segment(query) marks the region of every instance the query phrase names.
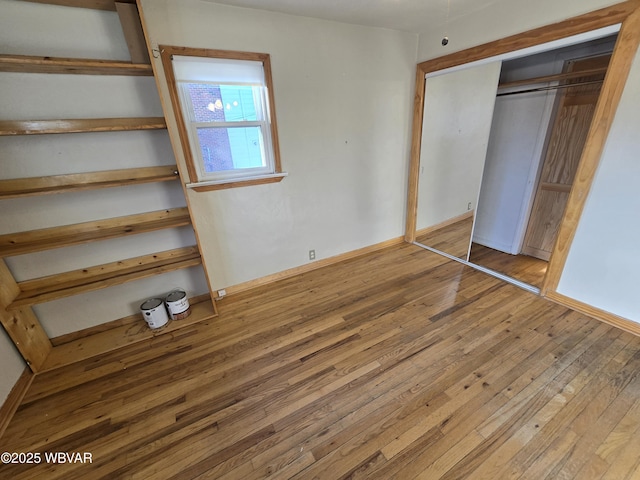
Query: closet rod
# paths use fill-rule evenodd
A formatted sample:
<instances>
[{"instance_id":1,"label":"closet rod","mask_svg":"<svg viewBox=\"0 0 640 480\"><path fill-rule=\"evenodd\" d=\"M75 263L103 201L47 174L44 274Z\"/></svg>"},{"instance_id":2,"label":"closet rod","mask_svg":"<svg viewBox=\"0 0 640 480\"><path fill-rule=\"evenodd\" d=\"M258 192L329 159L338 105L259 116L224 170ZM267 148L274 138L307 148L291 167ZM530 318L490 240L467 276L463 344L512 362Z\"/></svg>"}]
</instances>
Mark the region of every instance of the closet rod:
<instances>
[{"instance_id":1,"label":"closet rod","mask_svg":"<svg viewBox=\"0 0 640 480\"><path fill-rule=\"evenodd\" d=\"M603 80L593 80L595 81L580 82L578 83L566 84L534 88L509 92L498 93L496 96L498 97L505 96L535 92L553 90L580 86L587 85L598 84L603 82Z\"/></svg>"},{"instance_id":2,"label":"closet rod","mask_svg":"<svg viewBox=\"0 0 640 480\"><path fill-rule=\"evenodd\" d=\"M567 72L544 76L525 79L502 83L497 86L500 88L505 88L528 85L532 85L538 83L546 83L552 81L566 80L607 73L606 72L608 67L602 67L598 68L574 72Z\"/></svg>"}]
</instances>

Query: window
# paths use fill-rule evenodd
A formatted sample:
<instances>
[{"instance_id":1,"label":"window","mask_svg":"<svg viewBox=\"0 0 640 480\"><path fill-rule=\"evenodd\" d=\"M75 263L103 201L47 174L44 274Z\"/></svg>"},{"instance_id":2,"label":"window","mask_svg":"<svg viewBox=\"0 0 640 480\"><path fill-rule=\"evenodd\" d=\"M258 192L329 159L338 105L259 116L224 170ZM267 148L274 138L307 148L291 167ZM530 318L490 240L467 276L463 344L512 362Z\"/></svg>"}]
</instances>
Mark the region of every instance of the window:
<instances>
[{"instance_id":1,"label":"window","mask_svg":"<svg viewBox=\"0 0 640 480\"><path fill-rule=\"evenodd\" d=\"M282 173L280 166L270 70L270 59L268 54L249 53L161 46L162 57L191 182L188 186L197 190L207 190L280 181L286 174Z\"/></svg>"}]
</instances>

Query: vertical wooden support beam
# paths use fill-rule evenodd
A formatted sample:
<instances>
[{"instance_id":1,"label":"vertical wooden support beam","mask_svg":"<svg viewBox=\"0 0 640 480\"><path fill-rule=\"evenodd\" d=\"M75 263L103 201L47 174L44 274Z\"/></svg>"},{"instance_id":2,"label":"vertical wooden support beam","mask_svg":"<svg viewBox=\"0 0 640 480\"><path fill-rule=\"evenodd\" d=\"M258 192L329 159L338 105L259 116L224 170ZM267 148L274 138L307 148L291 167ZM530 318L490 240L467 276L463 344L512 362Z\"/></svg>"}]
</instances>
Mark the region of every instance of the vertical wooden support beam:
<instances>
[{"instance_id":1,"label":"vertical wooden support beam","mask_svg":"<svg viewBox=\"0 0 640 480\"><path fill-rule=\"evenodd\" d=\"M137 6L134 4L119 2L115 2L116 10L117 11L130 54L132 63L139 63L150 64L150 59L148 53L145 39Z\"/></svg>"},{"instance_id":2,"label":"vertical wooden support beam","mask_svg":"<svg viewBox=\"0 0 640 480\"><path fill-rule=\"evenodd\" d=\"M27 366L14 386L5 401L0 408L0 438L1 438L28 390L35 376Z\"/></svg>"},{"instance_id":3,"label":"vertical wooden support beam","mask_svg":"<svg viewBox=\"0 0 640 480\"><path fill-rule=\"evenodd\" d=\"M9 311L5 308L16 298L20 291L4 260L0 258L0 321L26 362L34 373L38 372L44 363L52 348L52 345L46 333L43 329L31 308L27 307Z\"/></svg>"},{"instance_id":4,"label":"vertical wooden support beam","mask_svg":"<svg viewBox=\"0 0 640 480\"><path fill-rule=\"evenodd\" d=\"M425 75L425 71L418 65L416 71L413 116L411 150L410 165L409 169L406 219L405 234L405 241L410 243L414 242L416 238L417 220L420 159L425 93L426 80Z\"/></svg>"}]
</instances>

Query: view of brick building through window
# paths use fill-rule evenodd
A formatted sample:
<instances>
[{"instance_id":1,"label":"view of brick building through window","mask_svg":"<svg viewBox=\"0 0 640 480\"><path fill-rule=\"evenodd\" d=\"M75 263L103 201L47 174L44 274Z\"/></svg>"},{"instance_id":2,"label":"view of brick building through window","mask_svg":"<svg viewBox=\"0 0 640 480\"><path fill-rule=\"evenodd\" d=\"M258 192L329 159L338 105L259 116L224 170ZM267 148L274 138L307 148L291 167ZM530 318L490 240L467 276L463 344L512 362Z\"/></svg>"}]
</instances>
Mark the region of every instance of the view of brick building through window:
<instances>
[{"instance_id":1,"label":"view of brick building through window","mask_svg":"<svg viewBox=\"0 0 640 480\"><path fill-rule=\"evenodd\" d=\"M209 173L246 168L264 167L263 143L260 125L247 125L246 122L255 122L259 121L254 94L259 95L252 86L224 85L190 83L186 85L193 109L194 119L198 125L196 129L205 172ZM238 121L238 126L228 125ZM211 126L205 125L211 121ZM218 123L224 122L225 126Z\"/></svg>"}]
</instances>

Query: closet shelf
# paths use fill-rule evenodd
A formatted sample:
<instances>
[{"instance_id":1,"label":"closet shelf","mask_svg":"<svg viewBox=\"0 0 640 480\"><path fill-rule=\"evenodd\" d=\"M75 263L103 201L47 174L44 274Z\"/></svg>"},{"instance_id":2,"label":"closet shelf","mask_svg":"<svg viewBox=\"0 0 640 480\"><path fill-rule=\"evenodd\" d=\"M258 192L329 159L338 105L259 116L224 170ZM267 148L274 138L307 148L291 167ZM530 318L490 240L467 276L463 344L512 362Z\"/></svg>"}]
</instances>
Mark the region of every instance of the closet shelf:
<instances>
[{"instance_id":1,"label":"closet shelf","mask_svg":"<svg viewBox=\"0 0 640 480\"><path fill-rule=\"evenodd\" d=\"M145 183L169 181L178 179L178 171L176 165L127 169L49 176L0 180L0 199L60 193L84 190L140 184Z\"/></svg>"},{"instance_id":2,"label":"closet shelf","mask_svg":"<svg viewBox=\"0 0 640 480\"><path fill-rule=\"evenodd\" d=\"M0 136L16 135L76 133L120 131L162 129L166 128L166 123L164 117L136 117L134 118L112 118L78 119L34 120L4 120L0 121Z\"/></svg>"},{"instance_id":3,"label":"closet shelf","mask_svg":"<svg viewBox=\"0 0 640 480\"><path fill-rule=\"evenodd\" d=\"M0 235L0 257L10 256L58 248L128 235L138 234L163 229L183 226L191 223L187 207L179 208L106 219L75 224L8 234Z\"/></svg>"},{"instance_id":4,"label":"closet shelf","mask_svg":"<svg viewBox=\"0 0 640 480\"><path fill-rule=\"evenodd\" d=\"M144 76L153 76L152 65L142 63L138 64L130 62L95 59L72 58L33 56L0 54L0 72L44 73L53 74L111 75Z\"/></svg>"},{"instance_id":5,"label":"closet shelf","mask_svg":"<svg viewBox=\"0 0 640 480\"><path fill-rule=\"evenodd\" d=\"M125 324L62 344L58 344L52 349L40 371L47 371L118 349L125 346L136 343L179 330L194 324L214 318L218 315L209 296L206 300L196 303L190 300L191 313L187 318L180 320L172 320L165 326L155 331L150 329L140 314L122 319Z\"/></svg>"},{"instance_id":6,"label":"closet shelf","mask_svg":"<svg viewBox=\"0 0 640 480\"><path fill-rule=\"evenodd\" d=\"M196 245L142 256L86 268L38 278L17 283L21 292L8 307L9 310L29 305L33 305L101 289L180 269L187 268L201 264L200 254Z\"/></svg>"}]
</instances>

